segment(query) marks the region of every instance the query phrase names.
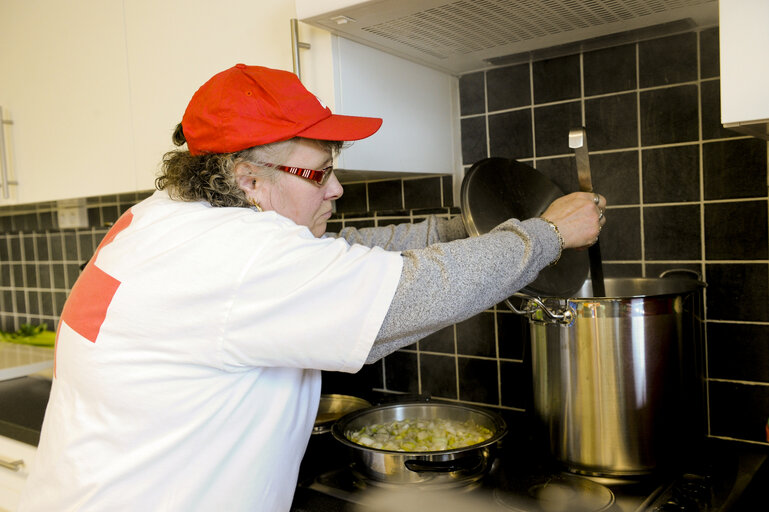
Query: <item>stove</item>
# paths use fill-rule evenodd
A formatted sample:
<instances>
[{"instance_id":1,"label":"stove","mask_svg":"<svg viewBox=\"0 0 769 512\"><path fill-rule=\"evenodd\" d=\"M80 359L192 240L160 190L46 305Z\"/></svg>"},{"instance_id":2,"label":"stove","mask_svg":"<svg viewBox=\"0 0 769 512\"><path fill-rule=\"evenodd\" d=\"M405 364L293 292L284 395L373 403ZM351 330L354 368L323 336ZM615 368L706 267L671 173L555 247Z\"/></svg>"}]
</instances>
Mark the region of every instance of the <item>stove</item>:
<instances>
[{"instance_id":1,"label":"stove","mask_svg":"<svg viewBox=\"0 0 769 512\"><path fill-rule=\"evenodd\" d=\"M370 481L361 475L337 441L330 436L322 440L313 439L303 463L294 511L334 511L380 512L395 510L402 512L450 512L464 510L483 512L724 512L729 510L748 484L752 476L765 461L767 455L729 446L709 445L688 458L685 462L650 475L634 478L612 478L583 476L570 473L541 451L531 439L509 436L504 439L493 463L487 472L470 482L447 483L444 478L439 485L390 484ZM325 507L307 503L307 493L327 498Z\"/></svg>"}]
</instances>

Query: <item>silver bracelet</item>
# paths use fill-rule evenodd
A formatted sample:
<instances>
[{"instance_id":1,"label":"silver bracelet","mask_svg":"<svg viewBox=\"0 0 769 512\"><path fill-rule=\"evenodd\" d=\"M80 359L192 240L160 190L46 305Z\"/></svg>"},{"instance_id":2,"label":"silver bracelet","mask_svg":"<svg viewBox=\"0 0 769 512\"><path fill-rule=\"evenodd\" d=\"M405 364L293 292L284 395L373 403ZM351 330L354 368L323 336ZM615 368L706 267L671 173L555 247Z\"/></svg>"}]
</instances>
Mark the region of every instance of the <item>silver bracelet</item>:
<instances>
[{"instance_id":1,"label":"silver bracelet","mask_svg":"<svg viewBox=\"0 0 769 512\"><path fill-rule=\"evenodd\" d=\"M551 221L543 217L539 217L546 222L551 226L558 238L559 244L559 251L557 257L548 266L553 266L557 264L561 257L564 247L564 241L562 236L557 226Z\"/></svg>"}]
</instances>

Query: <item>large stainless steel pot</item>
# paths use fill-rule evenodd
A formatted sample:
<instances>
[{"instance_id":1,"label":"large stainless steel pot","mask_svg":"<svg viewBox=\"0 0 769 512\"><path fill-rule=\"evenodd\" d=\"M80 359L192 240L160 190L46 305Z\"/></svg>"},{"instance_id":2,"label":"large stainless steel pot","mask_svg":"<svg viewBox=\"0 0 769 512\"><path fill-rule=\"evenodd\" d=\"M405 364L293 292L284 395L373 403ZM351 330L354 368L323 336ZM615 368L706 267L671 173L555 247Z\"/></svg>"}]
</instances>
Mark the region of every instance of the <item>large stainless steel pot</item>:
<instances>
[{"instance_id":1,"label":"large stainless steel pot","mask_svg":"<svg viewBox=\"0 0 769 512\"><path fill-rule=\"evenodd\" d=\"M507 432L507 426L501 416L488 410L462 405L430 402L381 405L348 414L335 423L332 428L332 435L349 449L352 455L354 470L362 477L376 483L395 484L428 484L432 486L461 486L478 480L489 470L494 458L499 441ZM464 421L471 420L493 431L492 437L481 443L458 449L426 452L402 452L371 448L354 443L345 436L346 432L357 430L368 425L386 423L410 418L417 419L443 419Z\"/></svg>"},{"instance_id":2,"label":"large stainless steel pot","mask_svg":"<svg viewBox=\"0 0 769 512\"><path fill-rule=\"evenodd\" d=\"M535 412L547 428L553 454L573 471L586 474L620 476L641 475L654 471L659 465L683 454L683 449L702 436L703 395L701 333L703 281L684 277L606 279L606 297L593 297L589 280L574 297L529 299L527 306L530 322Z\"/></svg>"},{"instance_id":3,"label":"large stainless steel pot","mask_svg":"<svg viewBox=\"0 0 769 512\"><path fill-rule=\"evenodd\" d=\"M704 436L701 330L703 282L690 277L605 279L605 292L596 297L587 278L587 251L566 250L557 264L542 270L536 279L517 294L524 307L506 301L511 310L529 317L531 337L535 413L548 431L552 452L573 471L598 475L631 476L649 473L671 458L680 457L689 443ZM462 215L469 235L484 234L509 218L526 219L539 216L563 192L542 174L527 165L509 159L491 158L476 162L462 179Z\"/></svg>"}]
</instances>

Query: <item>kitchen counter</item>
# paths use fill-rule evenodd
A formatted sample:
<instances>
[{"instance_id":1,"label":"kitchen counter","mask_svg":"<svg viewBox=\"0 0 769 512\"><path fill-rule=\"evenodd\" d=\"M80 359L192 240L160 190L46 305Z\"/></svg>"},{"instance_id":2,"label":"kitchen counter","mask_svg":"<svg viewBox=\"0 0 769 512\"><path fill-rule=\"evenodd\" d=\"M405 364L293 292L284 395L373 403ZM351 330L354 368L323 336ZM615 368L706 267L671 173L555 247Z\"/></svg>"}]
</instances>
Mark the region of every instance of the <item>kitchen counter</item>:
<instances>
[{"instance_id":1,"label":"kitchen counter","mask_svg":"<svg viewBox=\"0 0 769 512\"><path fill-rule=\"evenodd\" d=\"M52 368L54 360L54 352L53 348L28 345L0 341L0 381L21 377Z\"/></svg>"}]
</instances>

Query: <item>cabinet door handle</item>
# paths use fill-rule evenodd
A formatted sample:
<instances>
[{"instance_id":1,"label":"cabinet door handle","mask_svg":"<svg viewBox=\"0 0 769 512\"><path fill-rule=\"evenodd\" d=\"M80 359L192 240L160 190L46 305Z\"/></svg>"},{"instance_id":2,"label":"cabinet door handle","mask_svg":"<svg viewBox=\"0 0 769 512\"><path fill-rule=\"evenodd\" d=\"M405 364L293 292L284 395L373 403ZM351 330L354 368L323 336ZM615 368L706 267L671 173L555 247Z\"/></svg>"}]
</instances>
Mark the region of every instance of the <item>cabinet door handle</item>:
<instances>
[{"instance_id":1,"label":"cabinet door handle","mask_svg":"<svg viewBox=\"0 0 769 512\"><path fill-rule=\"evenodd\" d=\"M6 468L16 472L20 471L24 466L24 462L22 459L14 460L8 459L0 455L0 467Z\"/></svg>"},{"instance_id":2,"label":"cabinet door handle","mask_svg":"<svg viewBox=\"0 0 769 512\"><path fill-rule=\"evenodd\" d=\"M10 196L10 185L16 185L19 183L9 181L8 170L5 147L5 124L13 124L10 120L6 121L3 117L3 111L0 105L0 187L3 191L3 197L7 200Z\"/></svg>"},{"instance_id":3,"label":"cabinet door handle","mask_svg":"<svg viewBox=\"0 0 769 512\"><path fill-rule=\"evenodd\" d=\"M299 41L298 26L298 20L293 18L290 21L293 64L293 70L301 82L301 67L299 51L301 49L311 49L311 44Z\"/></svg>"}]
</instances>

